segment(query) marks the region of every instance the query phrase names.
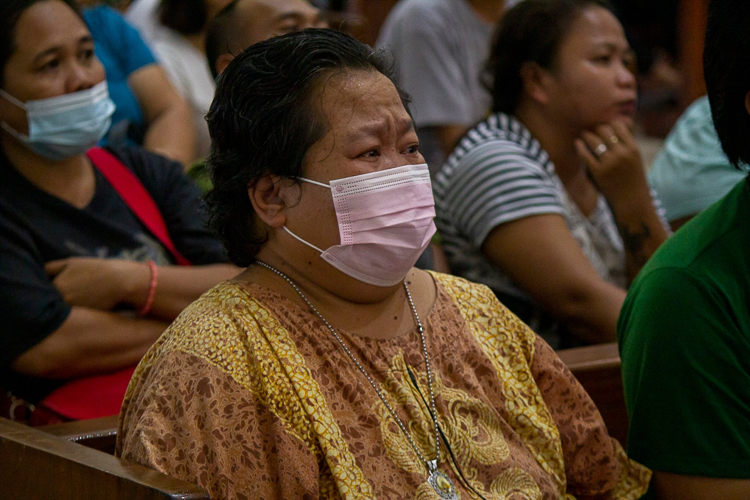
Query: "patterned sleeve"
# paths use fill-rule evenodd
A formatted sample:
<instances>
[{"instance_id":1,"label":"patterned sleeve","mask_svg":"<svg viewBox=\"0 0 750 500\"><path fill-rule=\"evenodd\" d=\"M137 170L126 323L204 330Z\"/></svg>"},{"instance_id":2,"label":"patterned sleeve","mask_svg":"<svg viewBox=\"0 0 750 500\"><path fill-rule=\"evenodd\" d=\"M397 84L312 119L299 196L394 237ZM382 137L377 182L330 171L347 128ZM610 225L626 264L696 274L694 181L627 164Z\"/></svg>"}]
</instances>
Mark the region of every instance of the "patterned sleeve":
<instances>
[{"instance_id":1,"label":"patterned sleeve","mask_svg":"<svg viewBox=\"0 0 750 500\"><path fill-rule=\"evenodd\" d=\"M126 400L118 434L123 439L118 444L118 452L123 458L204 487L214 499L279 499L316 497L319 490L317 461L304 442L287 430L285 426L254 393L243 388L229 374L193 355L173 350L160 357L154 365L141 373L131 384L138 395L135 400Z\"/></svg>"},{"instance_id":2,"label":"patterned sleeve","mask_svg":"<svg viewBox=\"0 0 750 500\"><path fill-rule=\"evenodd\" d=\"M619 443L609 435L600 413L584 389L555 353L541 338L537 337L534 346L534 354L531 370L560 435L563 451L568 492L576 496L595 496L610 492L614 499L638 499L647 491L651 473L648 469L628 458Z\"/></svg>"},{"instance_id":3,"label":"patterned sleeve","mask_svg":"<svg viewBox=\"0 0 750 500\"><path fill-rule=\"evenodd\" d=\"M493 228L504 223L534 215L547 214L563 214L564 210L559 199L557 186L543 166L533 160L521 145L506 140L490 140L475 147L463 157L452 176L452 182L444 188L444 204L455 228L459 226L476 248L480 247Z\"/></svg>"}]
</instances>

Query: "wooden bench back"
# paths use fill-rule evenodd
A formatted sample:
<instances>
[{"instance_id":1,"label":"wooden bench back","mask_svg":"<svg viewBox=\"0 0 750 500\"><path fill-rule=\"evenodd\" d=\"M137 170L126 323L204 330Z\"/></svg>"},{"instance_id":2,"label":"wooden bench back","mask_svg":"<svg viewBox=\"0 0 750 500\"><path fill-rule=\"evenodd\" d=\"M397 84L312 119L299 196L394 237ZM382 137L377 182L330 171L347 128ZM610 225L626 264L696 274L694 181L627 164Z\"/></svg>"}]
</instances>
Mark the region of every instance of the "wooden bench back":
<instances>
[{"instance_id":1,"label":"wooden bench back","mask_svg":"<svg viewBox=\"0 0 750 500\"><path fill-rule=\"evenodd\" d=\"M7 500L40 499L71 500L90 499L167 500L209 500L209 496L204 490L190 483L173 478L148 468L119 459L109 454L68 441L38 429L0 418L0 496Z\"/></svg>"}]
</instances>

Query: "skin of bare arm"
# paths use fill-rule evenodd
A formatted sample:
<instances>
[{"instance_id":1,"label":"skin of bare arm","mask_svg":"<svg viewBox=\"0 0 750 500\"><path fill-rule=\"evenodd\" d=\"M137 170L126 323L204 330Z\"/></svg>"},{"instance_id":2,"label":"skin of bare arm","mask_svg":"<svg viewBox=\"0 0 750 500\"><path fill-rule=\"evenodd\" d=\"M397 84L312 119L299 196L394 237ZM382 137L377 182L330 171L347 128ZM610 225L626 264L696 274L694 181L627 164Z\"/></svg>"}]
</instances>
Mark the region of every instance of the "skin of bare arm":
<instances>
[{"instance_id":1,"label":"skin of bare arm","mask_svg":"<svg viewBox=\"0 0 750 500\"><path fill-rule=\"evenodd\" d=\"M148 264L141 262L134 262L116 259L103 259L80 257L48 262L45 268L54 285L61 293L65 301L71 305L111 312L117 305L128 305L135 309L141 308L148 298L151 282L151 274ZM172 320L189 304L213 286L238 274L240 269L227 263L203 266L160 266L157 271L157 283L152 305L149 312L150 317L168 321Z\"/></svg>"},{"instance_id":2,"label":"skin of bare arm","mask_svg":"<svg viewBox=\"0 0 750 500\"><path fill-rule=\"evenodd\" d=\"M134 72L129 76L128 81L143 111L147 125L147 129L143 144L145 148L179 162L187 168L196 160L195 134L190 109L187 103L179 94L170 82L163 69L157 64L151 64Z\"/></svg>"},{"instance_id":3,"label":"skin of bare arm","mask_svg":"<svg viewBox=\"0 0 750 500\"><path fill-rule=\"evenodd\" d=\"M723 500L744 500L750 497L750 480L744 479L711 478L705 477L680 475L658 471L654 471L652 482L652 487L656 489L658 500L711 500L719 498Z\"/></svg>"},{"instance_id":4,"label":"skin of bare arm","mask_svg":"<svg viewBox=\"0 0 750 500\"><path fill-rule=\"evenodd\" d=\"M58 329L42 341L18 357L10 366L14 371L27 375L45 378L75 378L118 369L137 363L166 327L167 323L155 320L129 317L114 313L99 311L82 307L73 307L69 316Z\"/></svg>"},{"instance_id":5,"label":"skin of bare arm","mask_svg":"<svg viewBox=\"0 0 750 500\"><path fill-rule=\"evenodd\" d=\"M570 331L590 342L610 342L616 340L616 321L625 296L625 291L603 280L594 269L571 234L562 217L554 214L527 217L500 225L493 229L482 246L482 250L487 259L501 269L541 307L566 324Z\"/></svg>"}]
</instances>

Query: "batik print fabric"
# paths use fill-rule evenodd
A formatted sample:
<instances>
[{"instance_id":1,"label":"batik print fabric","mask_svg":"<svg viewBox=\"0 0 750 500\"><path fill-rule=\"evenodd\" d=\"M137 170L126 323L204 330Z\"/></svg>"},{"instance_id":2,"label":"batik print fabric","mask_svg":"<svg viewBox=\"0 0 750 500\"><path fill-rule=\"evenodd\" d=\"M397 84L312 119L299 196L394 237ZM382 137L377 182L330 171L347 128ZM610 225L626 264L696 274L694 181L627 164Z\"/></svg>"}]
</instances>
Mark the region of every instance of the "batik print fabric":
<instances>
[{"instance_id":1,"label":"batik print fabric","mask_svg":"<svg viewBox=\"0 0 750 500\"><path fill-rule=\"evenodd\" d=\"M215 498L240 499L439 499L427 482L427 471L381 400L317 317L277 294L256 285L224 283L211 290L182 314L142 361L128 389L120 421L118 455L202 486ZM627 458L618 443L610 438L593 403L550 348L497 301L489 289L452 277L434 274L438 289L436 304L423 322L431 365L438 419L453 454L441 446L440 469L452 479L462 499L477 498L470 487L487 499L568 499L615 490L615 498L636 499L645 491L651 472ZM427 409L429 394L419 334L415 331L391 340L367 339L341 332L342 337L369 372L409 430L423 457L435 456L434 428Z\"/></svg>"}]
</instances>

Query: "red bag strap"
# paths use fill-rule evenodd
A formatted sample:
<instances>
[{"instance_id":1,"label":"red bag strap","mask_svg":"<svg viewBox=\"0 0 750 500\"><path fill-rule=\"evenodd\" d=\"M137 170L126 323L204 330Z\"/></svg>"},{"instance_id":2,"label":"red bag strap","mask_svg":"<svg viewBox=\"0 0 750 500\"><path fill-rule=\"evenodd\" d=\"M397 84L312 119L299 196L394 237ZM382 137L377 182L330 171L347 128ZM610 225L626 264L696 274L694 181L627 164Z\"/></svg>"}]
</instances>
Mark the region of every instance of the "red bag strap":
<instances>
[{"instance_id":1,"label":"red bag strap","mask_svg":"<svg viewBox=\"0 0 750 500\"><path fill-rule=\"evenodd\" d=\"M191 265L190 261L180 254L174 245L170 237L164 220L156 204L139 179L112 154L104 149L96 147L87 151L87 155L94 165L111 185L134 214L159 241L166 248L170 251L178 265L185 266Z\"/></svg>"}]
</instances>

